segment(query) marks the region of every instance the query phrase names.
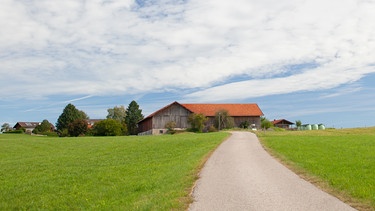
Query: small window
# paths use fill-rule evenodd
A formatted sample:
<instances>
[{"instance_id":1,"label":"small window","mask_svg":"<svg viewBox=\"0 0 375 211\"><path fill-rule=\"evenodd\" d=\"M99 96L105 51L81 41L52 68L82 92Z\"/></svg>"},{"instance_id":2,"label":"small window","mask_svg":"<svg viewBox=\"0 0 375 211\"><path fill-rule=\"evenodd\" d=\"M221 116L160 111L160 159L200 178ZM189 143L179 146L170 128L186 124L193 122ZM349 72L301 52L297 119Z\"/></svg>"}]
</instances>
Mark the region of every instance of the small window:
<instances>
[{"instance_id":1,"label":"small window","mask_svg":"<svg viewBox=\"0 0 375 211\"><path fill-rule=\"evenodd\" d=\"M159 130L159 133L162 134L163 134L164 131L163 130Z\"/></svg>"}]
</instances>

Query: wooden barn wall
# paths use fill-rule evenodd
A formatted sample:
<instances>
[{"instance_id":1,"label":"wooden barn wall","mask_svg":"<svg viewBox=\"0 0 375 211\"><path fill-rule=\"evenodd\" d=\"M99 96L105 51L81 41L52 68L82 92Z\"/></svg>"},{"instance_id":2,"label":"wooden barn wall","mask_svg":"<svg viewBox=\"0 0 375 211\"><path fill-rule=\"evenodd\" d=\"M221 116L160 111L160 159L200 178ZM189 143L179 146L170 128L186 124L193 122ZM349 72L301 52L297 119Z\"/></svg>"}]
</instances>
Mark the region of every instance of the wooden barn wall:
<instances>
[{"instance_id":1,"label":"wooden barn wall","mask_svg":"<svg viewBox=\"0 0 375 211\"><path fill-rule=\"evenodd\" d=\"M142 123L138 125L138 129L139 133L151 130L152 128L152 118L150 118L146 120L142 122L140 122Z\"/></svg>"},{"instance_id":2,"label":"wooden barn wall","mask_svg":"<svg viewBox=\"0 0 375 211\"><path fill-rule=\"evenodd\" d=\"M176 128L188 128L189 126L187 122L188 117L191 113L191 112L184 108L178 105L171 105L171 106L160 112L153 117L152 128L156 129L161 128L165 128L166 123L172 121L176 122Z\"/></svg>"},{"instance_id":3,"label":"wooden barn wall","mask_svg":"<svg viewBox=\"0 0 375 211\"><path fill-rule=\"evenodd\" d=\"M235 125L235 127L239 127L239 125L243 122L248 121L250 125L253 124L257 125L256 126L256 128L261 128L261 124L260 117L255 117L247 116L249 117L243 116L245 117L234 117Z\"/></svg>"},{"instance_id":4,"label":"wooden barn wall","mask_svg":"<svg viewBox=\"0 0 375 211\"><path fill-rule=\"evenodd\" d=\"M254 116L255 117L249 116L241 116L239 117L233 117L234 121L234 127L239 127L242 122L248 121L249 123L249 125L254 124L256 125L256 128L261 128L261 123L259 115L258 117ZM211 125L215 125L214 124L215 117L208 117L208 121L206 123L207 126Z\"/></svg>"}]
</instances>

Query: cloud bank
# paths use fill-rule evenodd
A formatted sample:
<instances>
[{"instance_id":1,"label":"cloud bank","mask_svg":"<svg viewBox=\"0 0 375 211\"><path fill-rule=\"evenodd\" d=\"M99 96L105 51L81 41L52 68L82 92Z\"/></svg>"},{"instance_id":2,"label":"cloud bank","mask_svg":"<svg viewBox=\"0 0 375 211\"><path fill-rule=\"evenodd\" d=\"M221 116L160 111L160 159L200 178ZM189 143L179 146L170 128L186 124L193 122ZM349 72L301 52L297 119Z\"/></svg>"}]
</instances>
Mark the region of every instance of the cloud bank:
<instances>
[{"instance_id":1,"label":"cloud bank","mask_svg":"<svg viewBox=\"0 0 375 211\"><path fill-rule=\"evenodd\" d=\"M71 0L59 1L38 0L24 1L4 0L0 9L0 82L4 90L1 98L41 98L57 94L70 95L99 96L168 91L184 91L184 98L194 101L217 101L234 100L300 91L307 91L327 89L354 82L375 71L374 51L375 45L375 2L363 0L331 1L313 1L239 0L235 2L220 0L198 1L200 0L122 1L94 0L88 1Z\"/></svg>"}]
</instances>

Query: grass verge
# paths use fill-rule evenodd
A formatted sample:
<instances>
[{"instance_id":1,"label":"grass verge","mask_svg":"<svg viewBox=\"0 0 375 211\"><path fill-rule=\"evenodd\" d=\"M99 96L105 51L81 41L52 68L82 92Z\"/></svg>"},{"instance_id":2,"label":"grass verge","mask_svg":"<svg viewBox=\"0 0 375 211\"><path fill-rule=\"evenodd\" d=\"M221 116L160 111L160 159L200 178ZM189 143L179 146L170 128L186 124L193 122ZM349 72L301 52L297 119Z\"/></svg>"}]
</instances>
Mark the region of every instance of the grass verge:
<instances>
[{"instance_id":1,"label":"grass verge","mask_svg":"<svg viewBox=\"0 0 375 211\"><path fill-rule=\"evenodd\" d=\"M375 210L375 128L364 128L362 129L348 129L336 130L314 131L300 131L258 132L258 136L261 140L266 149L297 173L306 179L311 181L319 186L347 203L360 210Z\"/></svg>"},{"instance_id":2,"label":"grass verge","mask_svg":"<svg viewBox=\"0 0 375 211\"><path fill-rule=\"evenodd\" d=\"M197 174L205 157L223 141L228 135L227 133L211 133L207 134L186 134L158 136L130 137L97 137L63 138L35 137L24 135L0 134L0 210L118 210L185 210L190 202L190 190L197 178Z\"/></svg>"}]
</instances>

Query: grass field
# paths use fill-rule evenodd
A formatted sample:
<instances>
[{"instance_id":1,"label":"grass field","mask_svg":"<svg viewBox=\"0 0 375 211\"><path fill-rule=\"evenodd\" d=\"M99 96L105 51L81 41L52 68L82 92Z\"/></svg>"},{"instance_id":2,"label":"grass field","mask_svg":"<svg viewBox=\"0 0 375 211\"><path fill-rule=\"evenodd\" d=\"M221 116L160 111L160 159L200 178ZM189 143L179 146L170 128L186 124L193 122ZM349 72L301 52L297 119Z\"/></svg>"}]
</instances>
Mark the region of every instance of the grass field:
<instances>
[{"instance_id":1,"label":"grass field","mask_svg":"<svg viewBox=\"0 0 375 211\"><path fill-rule=\"evenodd\" d=\"M349 129L317 131L300 131L258 132L258 136L269 151L279 158L294 170L305 175L308 178L314 180L321 186L327 188L332 193L351 204L357 208L365 210L375 210L375 128L363 128L361 129Z\"/></svg>"},{"instance_id":2,"label":"grass field","mask_svg":"<svg viewBox=\"0 0 375 211\"><path fill-rule=\"evenodd\" d=\"M0 210L185 210L190 200L189 195L205 156L219 145L228 135L227 133L210 133L208 134L186 134L158 136L130 137L96 137L62 138L37 137L25 135L16 135L4 134L0 135Z\"/></svg>"}]
</instances>

